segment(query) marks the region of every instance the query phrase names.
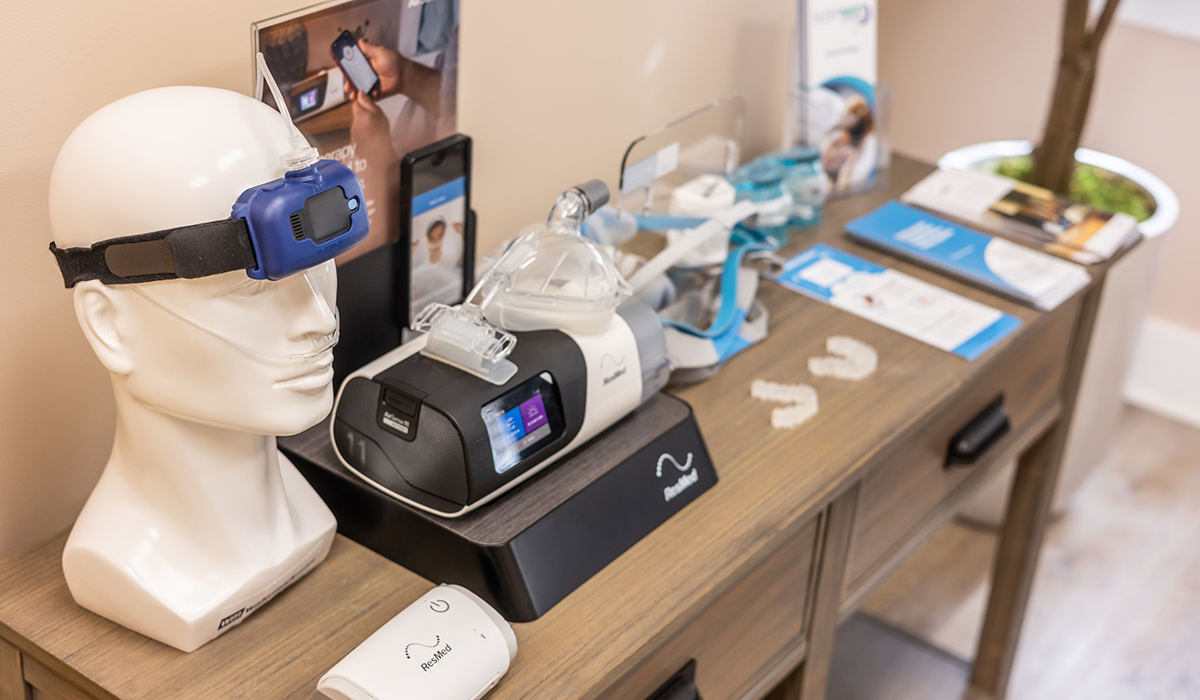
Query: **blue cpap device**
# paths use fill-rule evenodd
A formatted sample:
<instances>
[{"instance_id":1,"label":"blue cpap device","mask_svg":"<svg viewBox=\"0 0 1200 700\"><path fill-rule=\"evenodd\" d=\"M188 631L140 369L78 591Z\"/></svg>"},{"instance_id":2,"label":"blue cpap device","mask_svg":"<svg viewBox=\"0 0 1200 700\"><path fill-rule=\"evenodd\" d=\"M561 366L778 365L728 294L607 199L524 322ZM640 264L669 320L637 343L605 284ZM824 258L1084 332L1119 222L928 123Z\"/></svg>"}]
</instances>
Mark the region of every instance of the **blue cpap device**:
<instances>
[{"instance_id":1,"label":"blue cpap device","mask_svg":"<svg viewBox=\"0 0 1200 700\"><path fill-rule=\"evenodd\" d=\"M311 166L287 172L283 178L248 189L241 194L232 210L232 219L245 219L258 266L246 270L251 278L278 280L340 255L366 238L369 229L361 182L348 167L334 160L321 160Z\"/></svg>"}]
</instances>

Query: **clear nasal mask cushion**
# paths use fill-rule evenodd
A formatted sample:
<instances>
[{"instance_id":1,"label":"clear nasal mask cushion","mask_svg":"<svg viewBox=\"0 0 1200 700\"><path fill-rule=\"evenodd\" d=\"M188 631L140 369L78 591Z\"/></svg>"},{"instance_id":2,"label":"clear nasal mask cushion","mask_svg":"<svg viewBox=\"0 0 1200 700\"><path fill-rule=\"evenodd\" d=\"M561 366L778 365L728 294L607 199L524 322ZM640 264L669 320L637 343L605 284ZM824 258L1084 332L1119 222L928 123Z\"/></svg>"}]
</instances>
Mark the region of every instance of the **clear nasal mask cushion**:
<instances>
[{"instance_id":1,"label":"clear nasal mask cushion","mask_svg":"<svg viewBox=\"0 0 1200 700\"><path fill-rule=\"evenodd\" d=\"M279 281L249 280L223 293L176 299L157 290L155 284L130 285L126 287L170 314L203 332L254 355L278 359L304 359L317 357L331 350L337 344L340 334L340 321L336 305L325 294L318 280L320 275L331 273L321 266Z\"/></svg>"}]
</instances>

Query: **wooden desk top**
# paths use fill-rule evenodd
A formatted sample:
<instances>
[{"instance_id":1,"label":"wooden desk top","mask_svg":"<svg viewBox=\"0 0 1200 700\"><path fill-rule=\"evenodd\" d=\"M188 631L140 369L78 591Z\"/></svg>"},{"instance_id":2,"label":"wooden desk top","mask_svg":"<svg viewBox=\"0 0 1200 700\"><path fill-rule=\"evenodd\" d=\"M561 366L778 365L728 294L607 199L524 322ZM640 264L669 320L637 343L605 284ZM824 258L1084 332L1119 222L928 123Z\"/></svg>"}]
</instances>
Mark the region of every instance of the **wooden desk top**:
<instances>
[{"instance_id":1,"label":"wooden desk top","mask_svg":"<svg viewBox=\"0 0 1200 700\"><path fill-rule=\"evenodd\" d=\"M968 382L986 371L1004 348L1049 316L855 244L842 234L843 224L894 197L932 170L931 166L895 156L888 188L826 205L824 223L816 230L794 232L786 256L820 241L899 270L1019 317L1024 326L981 359L970 362L770 283L761 284L759 296L770 311L770 337L736 357L711 380L677 392L693 406L721 479L718 484L535 622L515 625L520 649L512 667L489 699L589 697L632 667L647 649L672 636L685 619L724 591L742 573L759 564L786 535L795 532ZM340 536L326 562L243 623L192 654L184 654L115 625L74 605L58 564L65 535L30 552L0 562L0 635L52 670L100 697L143 698L311 698L318 678L340 658L430 587L430 583ZM749 398L749 385L754 378L813 384L820 397L820 414L794 431L773 430L768 422L772 405ZM864 382L814 378L805 369L808 357L823 355L826 337L839 334L854 336L877 348L880 358L879 371Z\"/></svg>"}]
</instances>

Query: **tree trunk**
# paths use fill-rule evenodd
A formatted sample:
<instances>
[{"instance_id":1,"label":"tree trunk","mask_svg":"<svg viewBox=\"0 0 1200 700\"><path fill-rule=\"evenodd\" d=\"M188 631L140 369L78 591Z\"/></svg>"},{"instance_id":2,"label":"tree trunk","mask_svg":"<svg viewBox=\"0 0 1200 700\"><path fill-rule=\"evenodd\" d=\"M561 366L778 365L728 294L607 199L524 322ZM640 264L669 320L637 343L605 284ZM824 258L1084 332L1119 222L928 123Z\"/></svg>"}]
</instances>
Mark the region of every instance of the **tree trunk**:
<instances>
[{"instance_id":1,"label":"tree trunk","mask_svg":"<svg viewBox=\"0 0 1200 700\"><path fill-rule=\"evenodd\" d=\"M1074 154L1079 145L1085 124L1096 73L1096 61L1086 56L1063 57L1059 69L1051 109L1041 143L1034 152L1031 183L1065 194L1069 189L1076 163Z\"/></svg>"},{"instance_id":2,"label":"tree trunk","mask_svg":"<svg viewBox=\"0 0 1200 700\"><path fill-rule=\"evenodd\" d=\"M1061 193L1069 191L1076 165L1074 154L1080 143L1088 114L1096 76L1100 44L1111 24L1120 0L1106 0L1094 26L1088 30L1089 0L1066 0L1063 26L1061 54L1052 102L1042 139L1034 152L1030 183Z\"/></svg>"}]
</instances>

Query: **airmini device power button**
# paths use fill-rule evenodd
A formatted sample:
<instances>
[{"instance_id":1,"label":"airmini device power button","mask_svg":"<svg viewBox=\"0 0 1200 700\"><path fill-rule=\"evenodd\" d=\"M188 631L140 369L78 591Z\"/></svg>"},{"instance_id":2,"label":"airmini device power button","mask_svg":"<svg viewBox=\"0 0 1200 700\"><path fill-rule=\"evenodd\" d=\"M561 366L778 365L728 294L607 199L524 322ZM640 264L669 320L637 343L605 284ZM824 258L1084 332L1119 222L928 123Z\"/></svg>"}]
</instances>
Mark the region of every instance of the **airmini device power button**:
<instances>
[{"instance_id":1,"label":"airmini device power button","mask_svg":"<svg viewBox=\"0 0 1200 700\"><path fill-rule=\"evenodd\" d=\"M444 600L439 599L430 601L429 606L430 610L436 613L444 613L450 610L450 604Z\"/></svg>"}]
</instances>

